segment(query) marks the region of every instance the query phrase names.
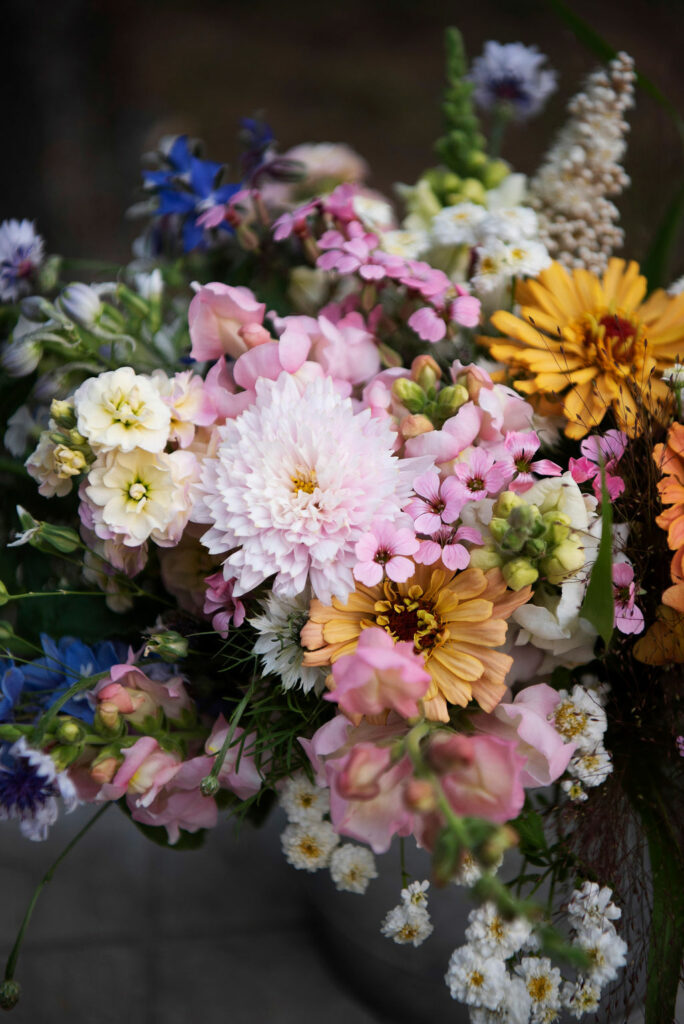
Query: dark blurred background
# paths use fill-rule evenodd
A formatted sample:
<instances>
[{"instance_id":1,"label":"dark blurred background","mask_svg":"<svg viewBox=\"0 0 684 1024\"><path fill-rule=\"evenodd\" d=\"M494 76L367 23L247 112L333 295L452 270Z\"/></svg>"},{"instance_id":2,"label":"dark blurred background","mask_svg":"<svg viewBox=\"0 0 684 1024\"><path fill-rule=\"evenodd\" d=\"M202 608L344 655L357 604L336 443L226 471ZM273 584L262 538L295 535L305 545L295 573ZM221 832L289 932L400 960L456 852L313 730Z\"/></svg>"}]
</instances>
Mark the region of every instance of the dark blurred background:
<instances>
[{"instance_id":1,"label":"dark blurred background","mask_svg":"<svg viewBox=\"0 0 684 1024\"><path fill-rule=\"evenodd\" d=\"M412 181L432 160L432 145L440 129L439 101L443 82L442 29L453 22L463 30L470 58L479 54L486 38L537 44L560 74L560 86L541 117L509 133L504 153L520 171L533 171L564 116L565 103L597 62L542 0L480 0L467 4L409 0L347 0L343 3L209 0L5 0L3 20L3 159L0 165L0 216L36 218L51 250L83 257L126 259L136 228L121 215L136 197L142 152L153 147L162 134L185 131L206 141L206 155L218 160L236 161L236 126L240 116L263 110L283 148L302 141L347 141L370 161L373 186L387 190L395 180ZM678 106L684 107L684 5L672 0L572 0L572 7L615 47L632 53L638 66ZM631 119L632 135L627 164L634 186L621 199L630 255L642 257L654 227L683 176L682 145L672 121L651 97L640 91ZM682 259L673 271L683 273Z\"/></svg>"}]
</instances>

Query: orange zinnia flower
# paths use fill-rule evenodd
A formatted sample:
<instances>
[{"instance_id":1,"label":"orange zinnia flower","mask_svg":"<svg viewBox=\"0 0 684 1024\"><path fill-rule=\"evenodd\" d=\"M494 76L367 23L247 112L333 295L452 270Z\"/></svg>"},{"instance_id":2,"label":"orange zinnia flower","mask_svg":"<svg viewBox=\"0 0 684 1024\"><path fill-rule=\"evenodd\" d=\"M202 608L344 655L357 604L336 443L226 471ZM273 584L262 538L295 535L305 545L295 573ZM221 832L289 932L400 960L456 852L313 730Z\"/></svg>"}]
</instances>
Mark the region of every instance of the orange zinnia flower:
<instances>
[{"instance_id":1,"label":"orange zinnia flower","mask_svg":"<svg viewBox=\"0 0 684 1024\"><path fill-rule=\"evenodd\" d=\"M384 582L372 588L359 583L345 605L334 598L331 606L312 601L308 621L301 633L302 645L309 649L304 658L304 665L319 666L333 664L340 656L354 652L362 629L381 626L397 641L413 641L416 653L422 654L432 682L424 700L427 718L449 722L448 703L465 706L473 697L484 710L492 711L507 690L504 681L514 659L496 649L505 642L508 616L531 597L531 587L515 592L509 591L498 568L486 573L476 568L452 574L418 565L414 575L404 583Z\"/></svg>"},{"instance_id":2,"label":"orange zinnia flower","mask_svg":"<svg viewBox=\"0 0 684 1024\"><path fill-rule=\"evenodd\" d=\"M602 279L581 268L570 272L555 262L535 279L519 284L515 296L521 306L520 317L501 310L492 316L492 324L507 338L480 337L480 341L489 347L493 357L529 379L515 381L515 388L528 395L544 394L556 396L567 422L565 434L578 440L599 425L610 408L620 428L632 437L640 432L639 407L662 419L671 402L671 392L658 373L673 364L684 351L684 293L670 298L662 289L655 292L644 302L647 284L636 263L612 258Z\"/></svg>"}]
</instances>

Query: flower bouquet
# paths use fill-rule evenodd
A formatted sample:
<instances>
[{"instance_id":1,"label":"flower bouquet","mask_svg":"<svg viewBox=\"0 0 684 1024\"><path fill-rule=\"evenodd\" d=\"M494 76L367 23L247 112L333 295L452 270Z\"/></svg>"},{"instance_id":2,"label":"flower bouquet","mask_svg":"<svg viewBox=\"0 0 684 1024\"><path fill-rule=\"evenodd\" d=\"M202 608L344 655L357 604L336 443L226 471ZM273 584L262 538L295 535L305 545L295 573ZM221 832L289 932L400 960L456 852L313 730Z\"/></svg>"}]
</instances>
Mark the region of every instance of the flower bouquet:
<instances>
[{"instance_id":1,"label":"flower bouquet","mask_svg":"<svg viewBox=\"0 0 684 1024\"><path fill-rule=\"evenodd\" d=\"M0 226L4 448L0 730L0 818L16 820L27 839L43 840L60 812L92 803L90 826L114 803L150 839L178 849L199 848L206 831L230 816L257 823L277 803L284 856L296 870L328 872L336 889L362 895L377 874L376 856L409 841L431 852L434 889L402 868L395 905L377 925L390 942L419 946L433 931L428 903L454 883L469 888L474 904L445 969L446 985L475 1022L525 1024L623 1011L644 976L647 1024L672 1020L684 937L681 684L684 659L684 366L684 280L662 290L663 238L646 274L612 253L624 243L613 198L629 183L621 164L636 78L631 58L617 53L585 81L541 167L529 181L499 156L504 131L532 117L555 87L555 76L534 47L491 42L469 68L458 31L449 31L440 163L398 190L403 210L366 186L364 161L344 145L303 145L281 155L266 123L244 119L242 165L232 177L186 136L165 139L146 159L133 261L112 277L69 283L68 262L50 255L31 222L10 220ZM17 959L32 903L7 963L0 1001L8 1009L18 1001ZM480 130L476 107L489 119L489 144Z\"/></svg>"}]
</instances>

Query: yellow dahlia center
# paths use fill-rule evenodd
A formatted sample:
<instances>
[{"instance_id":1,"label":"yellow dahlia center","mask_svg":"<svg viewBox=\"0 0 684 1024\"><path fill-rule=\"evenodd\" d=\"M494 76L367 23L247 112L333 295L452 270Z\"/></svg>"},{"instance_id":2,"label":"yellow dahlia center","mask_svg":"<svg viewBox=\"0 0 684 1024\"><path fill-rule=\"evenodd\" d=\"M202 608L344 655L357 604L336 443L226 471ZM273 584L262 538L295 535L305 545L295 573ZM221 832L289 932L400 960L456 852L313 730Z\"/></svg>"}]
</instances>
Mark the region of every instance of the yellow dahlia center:
<instances>
[{"instance_id":1,"label":"yellow dahlia center","mask_svg":"<svg viewBox=\"0 0 684 1024\"><path fill-rule=\"evenodd\" d=\"M292 483L294 492L298 493L302 491L308 494L312 494L318 485L316 474L313 470L298 470L296 475L290 477Z\"/></svg>"},{"instance_id":2,"label":"yellow dahlia center","mask_svg":"<svg viewBox=\"0 0 684 1024\"><path fill-rule=\"evenodd\" d=\"M588 363L594 363L603 370L625 376L635 373L642 366L646 347L644 339L645 326L633 316L607 310L597 315L585 314L576 326L586 353Z\"/></svg>"},{"instance_id":3,"label":"yellow dahlia center","mask_svg":"<svg viewBox=\"0 0 684 1024\"><path fill-rule=\"evenodd\" d=\"M431 603L425 599L423 589L417 585L410 587L407 595L400 595L393 583L385 582L384 589L387 600L375 601L374 610L376 614L375 623L386 630L396 641L408 641L413 642L416 653L425 653L442 644L448 636L448 632L435 612Z\"/></svg>"}]
</instances>

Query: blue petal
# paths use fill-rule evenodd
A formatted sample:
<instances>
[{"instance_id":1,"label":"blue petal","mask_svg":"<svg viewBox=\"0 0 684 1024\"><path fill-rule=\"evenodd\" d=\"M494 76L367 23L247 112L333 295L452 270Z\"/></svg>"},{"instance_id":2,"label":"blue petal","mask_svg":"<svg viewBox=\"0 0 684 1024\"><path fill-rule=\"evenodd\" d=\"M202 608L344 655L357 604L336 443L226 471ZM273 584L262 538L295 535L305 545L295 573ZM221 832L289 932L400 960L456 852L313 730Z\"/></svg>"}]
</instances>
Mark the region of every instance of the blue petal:
<instances>
[{"instance_id":1,"label":"blue petal","mask_svg":"<svg viewBox=\"0 0 684 1024\"><path fill-rule=\"evenodd\" d=\"M216 178L223 165L212 161L203 161L193 157L190 172L190 181L192 189L199 196L205 198L210 195Z\"/></svg>"},{"instance_id":2,"label":"blue petal","mask_svg":"<svg viewBox=\"0 0 684 1024\"><path fill-rule=\"evenodd\" d=\"M184 172L189 170L193 158L188 146L187 135L181 135L176 138L168 154L167 158L172 165L176 170Z\"/></svg>"},{"instance_id":3,"label":"blue petal","mask_svg":"<svg viewBox=\"0 0 684 1024\"><path fill-rule=\"evenodd\" d=\"M174 191L170 189L163 189L159 191L160 204L156 213L160 216L177 213L186 214L193 212L195 208L197 201L196 197L186 193Z\"/></svg>"}]
</instances>

